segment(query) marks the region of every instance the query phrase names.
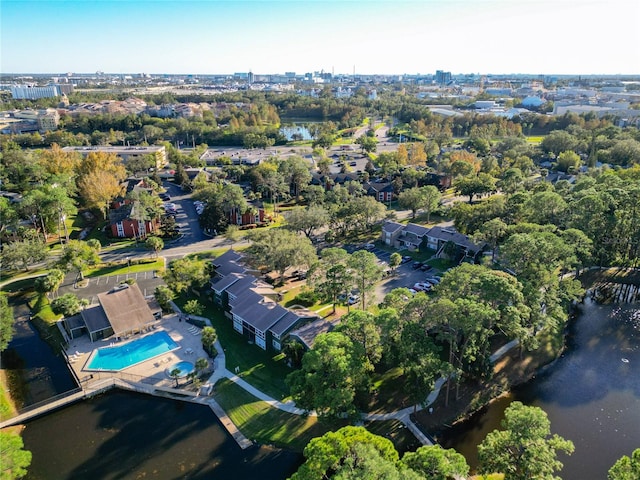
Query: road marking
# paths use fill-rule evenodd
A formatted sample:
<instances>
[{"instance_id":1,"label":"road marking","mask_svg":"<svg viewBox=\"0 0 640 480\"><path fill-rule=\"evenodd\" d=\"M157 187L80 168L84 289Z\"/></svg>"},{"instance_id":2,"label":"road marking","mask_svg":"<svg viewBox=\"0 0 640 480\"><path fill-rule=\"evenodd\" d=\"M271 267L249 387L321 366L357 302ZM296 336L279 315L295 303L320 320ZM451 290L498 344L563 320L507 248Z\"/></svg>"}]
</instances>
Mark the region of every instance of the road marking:
<instances>
[{"instance_id":1,"label":"road marking","mask_svg":"<svg viewBox=\"0 0 640 480\"><path fill-rule=\"evenodd\" d=\"M111 277L107 276L106 278L106 282L104 283L108 284Z\"/></svg>"},{"instance_id":2,"label":"road marking","mask_svg":"<svg viewBox=\"0 0 640 480\"><path fill-rule=\"evenodd\" d=\"M100 278L98 277L96 280L96 285L99 285Z\"/></svg>"}]
</instances>

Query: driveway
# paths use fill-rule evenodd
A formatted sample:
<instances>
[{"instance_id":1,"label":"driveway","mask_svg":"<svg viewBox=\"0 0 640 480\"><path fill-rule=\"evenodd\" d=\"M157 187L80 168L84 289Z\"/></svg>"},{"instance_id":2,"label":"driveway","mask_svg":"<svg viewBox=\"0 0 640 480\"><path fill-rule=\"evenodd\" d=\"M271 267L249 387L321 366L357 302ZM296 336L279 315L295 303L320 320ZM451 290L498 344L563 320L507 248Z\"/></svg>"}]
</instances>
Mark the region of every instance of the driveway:
<instances>
[{"instance_id":1,"label":"driveway","mask_svg":"<svg viewBox=\"0 0 640 480\"><path fill-rule=\"evenodd\" d=\"M148 271L122 275L118 275L88 278L85 286L79 289L74 285L75 273L68 274L65 278L64 284L60 287L57 297L66 293L73 293L82 299L86 299L90 301L98 299L94 298L100 293L107 292L128 278L134 278L144 297L153 295L156 287L160 285L164 285L163 279L155 276L153 271Z\"/></svg>"}]
</instances>

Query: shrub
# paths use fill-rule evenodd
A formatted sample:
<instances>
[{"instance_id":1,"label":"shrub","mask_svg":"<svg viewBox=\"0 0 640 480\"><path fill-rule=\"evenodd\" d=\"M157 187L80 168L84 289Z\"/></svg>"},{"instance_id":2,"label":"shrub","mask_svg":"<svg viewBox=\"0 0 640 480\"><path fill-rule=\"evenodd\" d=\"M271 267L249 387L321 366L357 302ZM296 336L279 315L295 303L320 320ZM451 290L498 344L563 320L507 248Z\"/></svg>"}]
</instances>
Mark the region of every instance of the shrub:
<instances>
[{"instance_id":1,"label":"shrub","mask_svg":"<svg viewBox=\"0 0 640 480\"><path fill-rule=\"evenodd\" d=\"M311 306L318 302L319 298L318 294L311 290L306 290L301 292L293 299L293 303L301 305L307 307Z\"/></svg>"},{"instance_id":2,"label":"shrub","mask_svg":"<svg viewBox=\"0 0 640 480\"><path fill-rule=\"evenodd\" d=\"M183 308L184 312L188 313L187 314L200 316L204 311L204 306L197 301L199 300L193 299L186 302Z\"/></svg>"}]
</instances>

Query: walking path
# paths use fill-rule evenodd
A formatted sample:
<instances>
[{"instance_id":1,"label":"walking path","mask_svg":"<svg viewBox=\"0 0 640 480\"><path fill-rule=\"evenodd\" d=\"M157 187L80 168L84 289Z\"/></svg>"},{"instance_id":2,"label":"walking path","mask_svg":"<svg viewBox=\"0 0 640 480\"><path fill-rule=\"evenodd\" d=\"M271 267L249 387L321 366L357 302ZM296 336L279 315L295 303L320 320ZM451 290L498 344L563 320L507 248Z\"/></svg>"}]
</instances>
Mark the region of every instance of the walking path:
<instances>
[{"instance_id":1,"label":"walking path","mask_svg":"<svg viewBox=\"0 0 640 480\"><path fill-rule=\"evenodd\" d=\"M308 412L295 406L295 403L291 401L283 403L269 396L251 385L237 375L226 369L226 361L224 351L218 340L214 345L218 353L214 361L214 372L207 382L213 385L221 379L227 378L251 394L273 407L291 414L317 416L316 411ZM409 407L394 412L380 413L362 413L362 420L369 421L396 420L402 422L416 437L424 445L433 445L433 441L419 429L410 417L413 412L427 408L434 403L446 381L446 377L441 377L435 382L434 389L423 404ZM491 357L491 361L494 362L520 343L515 339L496 351Z\"/></svg>"}]
</instances>

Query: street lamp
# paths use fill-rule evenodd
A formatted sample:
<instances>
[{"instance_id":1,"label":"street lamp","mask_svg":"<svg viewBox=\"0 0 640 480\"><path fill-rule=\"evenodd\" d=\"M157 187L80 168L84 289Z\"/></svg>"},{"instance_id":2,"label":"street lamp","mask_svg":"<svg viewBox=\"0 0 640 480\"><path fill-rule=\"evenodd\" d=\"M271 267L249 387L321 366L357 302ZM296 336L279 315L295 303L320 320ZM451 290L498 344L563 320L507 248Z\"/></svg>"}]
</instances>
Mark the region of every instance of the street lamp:
<instances>
[{"instance_id":1,"label":"street lamp","mask_svg":"<svg viewBox=\"0 0 640 480\"><path fill-rule=\"evenodd\" d=\"M126 279L128 279L128 274L129 276L130 270L131 261L130 257L126 257L127 264L127 268Z\"/></svg>"}]
</instances>

